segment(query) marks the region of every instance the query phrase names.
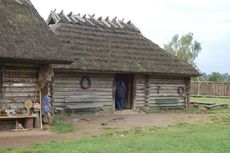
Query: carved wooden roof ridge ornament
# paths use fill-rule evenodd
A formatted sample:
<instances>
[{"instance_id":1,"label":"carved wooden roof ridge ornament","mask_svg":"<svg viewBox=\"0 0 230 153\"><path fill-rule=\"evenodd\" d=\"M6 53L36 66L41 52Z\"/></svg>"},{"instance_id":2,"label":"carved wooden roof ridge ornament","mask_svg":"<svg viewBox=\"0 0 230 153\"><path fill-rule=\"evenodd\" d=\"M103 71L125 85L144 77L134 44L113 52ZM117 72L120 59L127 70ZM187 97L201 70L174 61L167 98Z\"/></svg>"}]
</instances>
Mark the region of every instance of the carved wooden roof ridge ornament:
<instances>
[{"instance_id":1,"label":"carved wooden roof ridge ornament","mask_svg":"<svg viewBox=\"0 0 230 153\"><path fill-rule=\"evenodd\" d=\"M135 31L139 31L139 29L131 23L130 19L127 23L125 21L124 23L124 18L121 20L120 20L116 17L115 17L111 20L107 17L103 19L103 17L101 16L97 18L96 19L95 14L90 15L90 14L87 15L85 14L81 16L81 14L75 14L72 12L65 14L63 10L59 13L56 13L56 10L52 11L51 12L51 17L56 21L54 22L59 22L63 20L65 20L65 22L73 23L74 24L89 24L93 26L99 26L105 28L112 28L122 29L126 27L127 28Z\"/></svg>"}]
</instances>

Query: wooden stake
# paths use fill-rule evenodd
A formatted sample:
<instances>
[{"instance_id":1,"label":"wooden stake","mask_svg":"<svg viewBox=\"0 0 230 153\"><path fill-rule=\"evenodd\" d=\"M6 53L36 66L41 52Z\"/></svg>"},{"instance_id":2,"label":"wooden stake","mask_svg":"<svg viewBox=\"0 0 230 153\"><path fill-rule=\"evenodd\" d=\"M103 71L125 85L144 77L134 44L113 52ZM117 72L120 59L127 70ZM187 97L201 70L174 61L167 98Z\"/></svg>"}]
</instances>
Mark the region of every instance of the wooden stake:
<instances>
[{"instance_id":1,"label":"wooden stake","mask_svg":"<svg viewBox=\"0 0 230 153\"><path fill-rule=\"evenodd\" d=\"M40 124L41 130L43 130L42 117L42 106L41 93L41 88L39 86L39 95L40 109Z\"/></svg>"}]
</instances>

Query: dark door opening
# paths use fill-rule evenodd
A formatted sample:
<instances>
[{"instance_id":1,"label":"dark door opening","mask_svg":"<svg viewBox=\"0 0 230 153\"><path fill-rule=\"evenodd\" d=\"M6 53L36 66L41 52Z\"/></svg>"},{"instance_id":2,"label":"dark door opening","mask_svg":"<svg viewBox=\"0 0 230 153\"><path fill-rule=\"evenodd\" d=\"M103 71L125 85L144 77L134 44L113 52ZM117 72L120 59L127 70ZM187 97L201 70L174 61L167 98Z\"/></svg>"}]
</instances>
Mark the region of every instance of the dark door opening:
<instances>
[{"instance_id":1,"label":"dark door opening","mask_svg":"<svg viewBox=\"0 0 230 153\"><path fill-rule=\"evenodd\" d=\"M131 74L117 74L116 77L116 87L118 84L118 82L122 80L124 83L126 90L124 100L123 109L132 109L133 107L133 75ZM115 101L117 102L117 96Z\"/></svg>"}]
</instances>

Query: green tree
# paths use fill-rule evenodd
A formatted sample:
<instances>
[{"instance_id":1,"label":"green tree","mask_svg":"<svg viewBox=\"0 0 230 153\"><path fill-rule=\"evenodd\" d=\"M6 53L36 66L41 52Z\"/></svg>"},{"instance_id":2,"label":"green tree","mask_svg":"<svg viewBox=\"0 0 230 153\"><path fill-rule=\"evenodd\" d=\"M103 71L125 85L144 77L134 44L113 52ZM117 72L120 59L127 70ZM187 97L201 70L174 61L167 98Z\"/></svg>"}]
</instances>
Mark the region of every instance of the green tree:
<instances>
[{"instance_id":1,"label":"green tree","mask_svg":"<svg viewBox=\"0 0 230 153\"><path fill-rule=\"evenodd\" d=\"M167 44L164 44L164 49L169 52L185 61L190 64L195 65L195 63L194 62L198 55L201 51L201 43L198 42L193 40L193 33L189 33L187 34L186 34L181 37L177 34L173 36L171 41Z\"/></svg>"},{"instance_id":2,"label":"green tree","mask_svg":"<svg viewBox=\"0 0 230 153\"><path fill-rule=\"evenodd\" d=\"M210 81L219 82L223 82L222 75L218 72L213 72L209 75L208 80Z\"/></svg>"}]
</instances>

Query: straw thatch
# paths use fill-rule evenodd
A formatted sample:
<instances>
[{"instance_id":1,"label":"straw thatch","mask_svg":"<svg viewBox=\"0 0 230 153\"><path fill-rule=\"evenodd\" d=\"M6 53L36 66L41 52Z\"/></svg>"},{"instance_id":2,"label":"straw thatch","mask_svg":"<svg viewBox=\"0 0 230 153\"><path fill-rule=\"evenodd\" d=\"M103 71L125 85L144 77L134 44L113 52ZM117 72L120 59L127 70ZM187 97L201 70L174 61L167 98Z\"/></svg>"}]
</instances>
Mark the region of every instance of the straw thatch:
<instances>
[{"instance_id":1,"label":"straw thatch","mask_svg":"<svg viewBox=\"0 0 230 153\"><path fill-rule=\"evenodd\" d=\"M113 19L114 20L98 18L100 19L95 19L94 15L87 18L86 16L74 15L71 13L67 15L62 12L58 14L52 11L47 21L54 32L66 47L66 52L70 52L74 58L74 63L69 66L58 66L58 68L69 68L77 70L109 72L118 72L141 73L169 74L189 76L195 76L199 75L198 71L190 65L168 53L150 40L146 38L142 35L137 27L130 22L125 23L121 20Z\"/></svg>"},{"instance_id":2,"label":"straw thatch","mask_svg":"<svg viewBox=\"0 0 230 153\"><path fill-rule=\"evenodd\" d=\"M42 19L29 0L0 0L0 63L11 62L16 62L23 63L27 62L32 63L40 63L44 64L49 63L58 63L65 64L71 62L71 58L63 52L63 48L60 44L59 41L49 28L44 20Z\"/></svg>"}]
</instances>

